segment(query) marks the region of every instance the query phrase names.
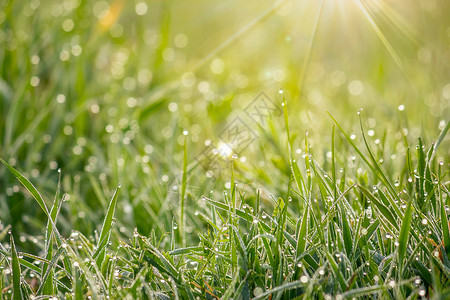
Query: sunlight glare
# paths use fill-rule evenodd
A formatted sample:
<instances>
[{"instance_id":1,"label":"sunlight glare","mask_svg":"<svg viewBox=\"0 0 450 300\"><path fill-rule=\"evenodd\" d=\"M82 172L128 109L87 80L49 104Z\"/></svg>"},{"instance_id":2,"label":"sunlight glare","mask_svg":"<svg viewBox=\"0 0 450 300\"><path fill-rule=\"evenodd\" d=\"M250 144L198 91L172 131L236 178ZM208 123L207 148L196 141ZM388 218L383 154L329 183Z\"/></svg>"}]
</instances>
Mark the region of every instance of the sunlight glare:
<instances>
[{"instance_id":1,"label":"sunlight glare","mask_svg":"<svg viewBox=\"0 0 450 300\"><path fill-rule=\"evenodd\" d=\"M232 153L233 152L231 147L227 144L222 142L219 142L217 150L218 150L218 154L223 157L230 157Z\"/></svg>"}]
</instances>

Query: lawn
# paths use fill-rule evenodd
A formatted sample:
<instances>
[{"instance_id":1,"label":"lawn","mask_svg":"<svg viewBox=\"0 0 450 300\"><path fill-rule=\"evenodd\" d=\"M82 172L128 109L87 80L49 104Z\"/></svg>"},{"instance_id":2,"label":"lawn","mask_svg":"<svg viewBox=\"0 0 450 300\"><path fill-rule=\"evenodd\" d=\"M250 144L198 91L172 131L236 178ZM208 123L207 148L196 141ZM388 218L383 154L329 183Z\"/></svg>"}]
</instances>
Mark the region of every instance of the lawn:
<instances>
[{"instance_id":1,"label":"lawn","mask_svg":"<svg viewBox=\"0 0 450 300\"><path fill-rule=\"evenodd\" d=\"M302 0L260 1L69 0L3 0L0 7L0 299L432 299L450 299L450 137L450 2L439 0L402 1L386 0Z\"/></svg>"}]
</instances>

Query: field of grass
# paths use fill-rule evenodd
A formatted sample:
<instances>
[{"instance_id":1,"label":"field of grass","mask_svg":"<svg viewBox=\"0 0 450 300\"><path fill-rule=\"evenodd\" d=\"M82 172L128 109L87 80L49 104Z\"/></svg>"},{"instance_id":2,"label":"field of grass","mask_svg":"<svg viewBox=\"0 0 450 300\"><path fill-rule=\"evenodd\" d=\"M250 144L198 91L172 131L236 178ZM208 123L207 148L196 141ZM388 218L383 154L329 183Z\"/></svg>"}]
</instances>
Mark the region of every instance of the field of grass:
<instances>
[{"instance_id":1,"label":"field of grass","mask_svg":"<svg viewBox=\"0 0 450 300\"><path fill-rule=\"evenodd\" d=\"M450 137L450 2L442 0L399 1L389 0L194 1L94 0L3 0L0 9L0 299L432 299L450 299Z\"/></svg>"}]
</instances>

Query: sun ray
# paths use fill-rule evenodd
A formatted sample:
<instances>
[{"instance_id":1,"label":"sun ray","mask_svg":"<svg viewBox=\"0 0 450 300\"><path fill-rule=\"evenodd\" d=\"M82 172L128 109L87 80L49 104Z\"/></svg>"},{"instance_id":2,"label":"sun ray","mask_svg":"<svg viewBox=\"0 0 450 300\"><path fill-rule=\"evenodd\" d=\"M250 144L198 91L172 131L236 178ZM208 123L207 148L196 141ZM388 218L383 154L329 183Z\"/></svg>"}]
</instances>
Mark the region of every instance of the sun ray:
<instances>
[{"instance_id":1,"label":"sun ray","mask_svg":"<svg viewBox=\"0 0 450 300\"><path fill-rule=\"evenodd\" d=\"M354 0L354 2L360 10L382 43L397 65L406 78L416 91L416 88L409 75L402 61L399 56L395 50L389 42L384 34L366 8L360 0Z\"/></svg>"},{"instance_id":2,"label":"sun ray","mask_svg":"<svg viewBox=\"0 0 450 300\"><path fill-rule=\"evenodd\" d=\"M392 6L385 2L376 1L371 2L380 13L384 20L397 30L402 33L402 37L403 35L415 44L418 45L420 44L418 34L408 22L408 21L403 18Z\"/></svg>"},{"instance_id":3,"label":"sun ray","mask_svg":"<svg viewBox=\"0 0 450 300\"><path fill-rule=\"evenodd\" d=\"M319 24L322 13L323 6L324 0L321 0L319 8L315 19L314 24L311 35L307 50L304 61L303 62L302 69L299 77L298 84L298 97L301 95L304 79L310 58L317 31L318 25Z\"/></svg>"}]
</instances>

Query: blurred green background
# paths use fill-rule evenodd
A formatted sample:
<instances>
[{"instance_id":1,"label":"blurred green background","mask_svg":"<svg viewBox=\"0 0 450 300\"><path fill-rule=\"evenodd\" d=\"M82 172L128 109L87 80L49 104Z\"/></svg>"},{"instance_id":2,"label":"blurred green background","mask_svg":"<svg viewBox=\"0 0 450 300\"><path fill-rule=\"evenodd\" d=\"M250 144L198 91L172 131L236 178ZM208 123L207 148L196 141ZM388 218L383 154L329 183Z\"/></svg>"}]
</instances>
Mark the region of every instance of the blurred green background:
<instances>
[{"instance_id":1,"label":"blurred green background","mask_svg":"<svg viewBox=\"0 0 450 300\"><path fill-rule=\"evenodd\" d=\"M195 169L188 175L188 232L202 229L194 212L202 207L201 194L220 199L229 177L206 174L207 169L197 168L195 160L210 140L214 146L220 144L220 135L236 117L241 118L258 136L241 154L236 163L236 174L242 190L262 189L266 205L271 205L270 194L276 197L286 195L290 175L287 144L283 117L275 115L261 127L247 116L244 108L263 91L281 109L282 96L286 96L291 125L295 140L295 156L304 154L305 132L315 157L326 169L329 156L332 123L327 111L360 143L360 130L356 110L363 108L363 122L371 143L393 180L399 179L405 149L422 135L428 147L449 120L450 87L450 1L438 0L405 1L359 0L287 1L88 1L76 0L54 1L4 1L0 1L0 155L32 181L50 204L57 189L58 169L62 170L61 190L68 194L59 221L63 232L75 228L90 234L99 226L114 188L122 183L117 221L119 234L130 235L135 225L143 235L154 229L161 235L168 230L179 208L179 185L183 158L183 130L187 130L188 164ZM12 224L14 231L22 233L21 243L45 226L43 213L13 177L2 167L0 171L0 219L3 225ZM340 141L340 165L352 178L364 177L352 152ZM448 166L449 150L447 137L438 155ZM375 184L377 180L369 177L367 181Z\"/></svg>"}]
</instances>

